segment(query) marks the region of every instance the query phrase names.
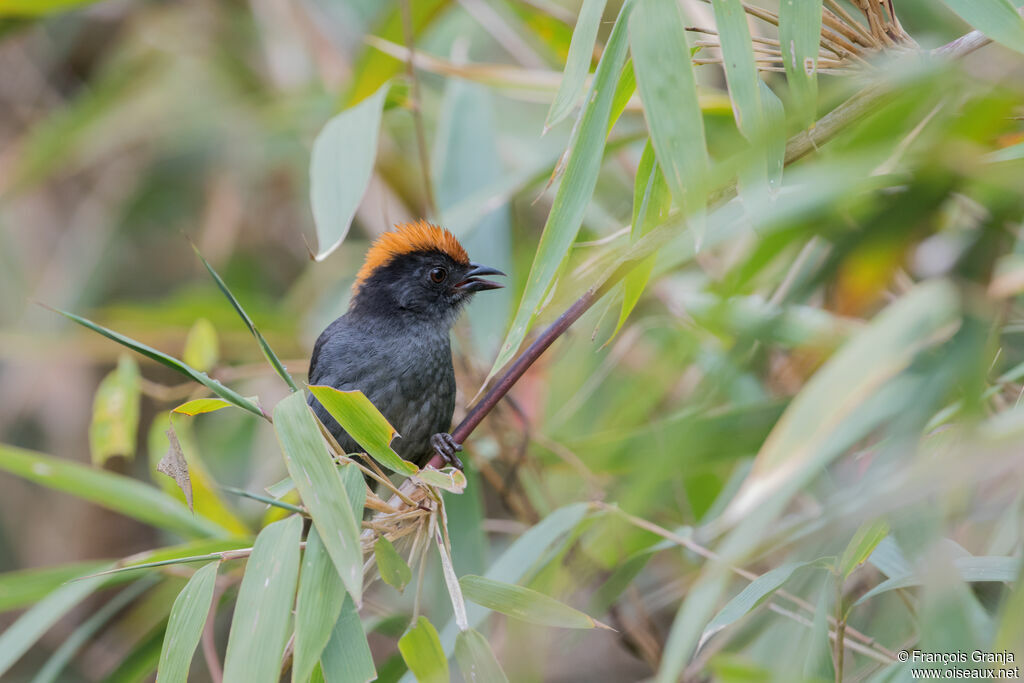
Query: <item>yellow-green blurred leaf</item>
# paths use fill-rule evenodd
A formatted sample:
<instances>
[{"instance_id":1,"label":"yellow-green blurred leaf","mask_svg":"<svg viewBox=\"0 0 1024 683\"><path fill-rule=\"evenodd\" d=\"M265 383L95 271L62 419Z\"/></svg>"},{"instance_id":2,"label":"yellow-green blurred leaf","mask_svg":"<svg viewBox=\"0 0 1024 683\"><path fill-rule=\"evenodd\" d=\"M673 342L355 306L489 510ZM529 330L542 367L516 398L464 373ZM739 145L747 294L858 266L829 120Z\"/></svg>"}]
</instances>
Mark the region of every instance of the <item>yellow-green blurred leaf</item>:
<instances>
[{"instance_id":1,"label":"yellow-green blurred leaf","mask_svg":"<svg viewBox=\"0 0 1024 683\"><path fill-rule=\"evenodd\" d=\"M184 362L200 371L206 372L212 369L219 358L219 352L218 335L212 323L207 318L198 318L187 335L182 358Z\"/></svg>"},{"instance_id":2,"label":"yellow-green blurred leaf","mask_svg":"<svg viewBox=\"0 0 1024 683\"><path fill-rule=\"evenodd\" d=\"M110 457L119 455L129 458L134 458L138 426L141 391L141 383L138 365L129 355L121 355L117 367L106 376L99 385L94 399L92 420L89 432L89 439L92 462L101 467Z\"/></svg>"},{"instance_id":3,"label":"yellow-green blurred leaf","mask_svg":"<svg viewBox=\"0 0 1024 683\"><path fill-rule=\"evenodd\" d=\"M447 658L442 650L438 634L435 628L426 617L420 616L415 626L405 633L399 641L398 647L404 661L419 683L449 683L449 676Z\"/></svg>"},{"instance_id":4,"label":"yellow-green blurred leaf","mask_svg":"<svg viewBox=\"0 0 1024 683\"><path fill-rule=\"evenodd\" d=\"M566 628L589 629L604 625L582 612L537 591L524 587L490 579L480 576L468 575L460 578L459 582L466 598L477 604L527 622L542 625Z\"/></svg>"},{"instance_id":5,"label":"yellow-green blurred leaf","mask_svg":"<svg viewBox=\"0 0 1024 683\"><path fill-rule=\"evenodd\" d=\"M379 572L384 582L402 592L412 577L411 569L405 560L399 555L394 546L386 537L380 536L374 545L374 552Z\"/></svg>"}]
</instances>

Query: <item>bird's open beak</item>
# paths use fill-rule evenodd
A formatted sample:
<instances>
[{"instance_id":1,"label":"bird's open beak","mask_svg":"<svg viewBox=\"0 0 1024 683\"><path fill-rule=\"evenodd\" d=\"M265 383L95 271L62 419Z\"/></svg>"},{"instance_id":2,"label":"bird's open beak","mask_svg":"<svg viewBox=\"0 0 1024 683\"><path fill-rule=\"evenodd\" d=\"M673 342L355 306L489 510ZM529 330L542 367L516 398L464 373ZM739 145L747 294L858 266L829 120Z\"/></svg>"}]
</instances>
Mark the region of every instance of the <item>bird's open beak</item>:
<instances>
[{"instance_id":1,"label":"bird's open beak","mask_svg":"<svg viewBox=\"0 0 1024 683\"><path fill-rule=\"evenodd\" d=\"M464 292L474 292L478 291L502 288L503 284L484 279L480 279L480 276L489 275L507 275L503 272L494 268L474 263L469 263L471 268L465 275L464 279L456 284L454 287L457 291Z\"/></svg>"}]
</instances>

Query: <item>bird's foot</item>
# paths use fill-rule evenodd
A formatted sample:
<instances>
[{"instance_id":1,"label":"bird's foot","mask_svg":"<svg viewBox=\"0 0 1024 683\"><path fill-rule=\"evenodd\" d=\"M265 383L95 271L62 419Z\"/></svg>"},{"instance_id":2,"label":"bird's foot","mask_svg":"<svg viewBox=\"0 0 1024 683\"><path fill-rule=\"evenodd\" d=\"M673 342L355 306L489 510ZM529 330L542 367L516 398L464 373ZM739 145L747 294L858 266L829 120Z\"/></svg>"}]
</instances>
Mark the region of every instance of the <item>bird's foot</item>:
<instances>
[{"instance_id":1,"label":"bird's foot","mask_svg":"<svg viewBox=\"0 0 1024 683\"><path fill-rule=\"evenodd\" d=\"M446 463L455 467L461 471L464 465L455 453L463 450L462 445L456 442L450 433L436 433L430 439L430 443L434 450L443 458Z\"/></svg>"}]
</instances>

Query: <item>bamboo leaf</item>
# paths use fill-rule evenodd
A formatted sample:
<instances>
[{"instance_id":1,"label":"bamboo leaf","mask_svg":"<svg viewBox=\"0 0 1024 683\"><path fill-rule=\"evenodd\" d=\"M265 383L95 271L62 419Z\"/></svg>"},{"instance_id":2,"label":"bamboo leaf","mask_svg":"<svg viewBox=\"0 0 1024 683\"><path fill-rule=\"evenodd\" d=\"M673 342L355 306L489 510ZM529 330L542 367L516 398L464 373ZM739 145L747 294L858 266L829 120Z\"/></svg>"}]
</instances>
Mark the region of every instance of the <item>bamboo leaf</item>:
<instances>
[{"instance_id":1,"label":"bamboo leaf","mask_svg":"<svg viewBox=\"0 0 1024 683\"><path fill-rule=\"evenodd\" d=\"M458 469L453 467L446 467L440 470L430 467L425 467L416 474L416 478L431 486L437 487L449 492L457 494L461 494L466 488L467 482L465 473Z\"/></svg>"},{"instance_id":2,"label":"bamboo leaf","mask_svg":"<svg viewBox=\"0 0 1024 683\"><path fill-rule=\"evenodd\" d=\"M16 663L27 650L61 618L104 583L105 578L93 576L62 585L30 608L0 635L0 679Z\"/></svg>"},{"instance_id":3,"label":"bamboo leaf","mask_svg":"<svg viewBox=\"0 0 1024 683\"><path fill-rule=\"evenodd\" d=\"M784 66L791 93L796 115L804 125L811 125L815 117L817 101L817 61L821 30L822 0L782 0L779 4L779 35Z\"/></svg>"},{"instance_id":4,"label":"bamboo leaf","mask_svg":"<svg viewBox=\"0 0 1024 683\"><path fill-rule=\"evenodd\" d=\"M477 604L529 623L566 628L589 629L597 626L608 628L584 613L537 591L517 585L496 581L479 576L469 575L460 578L459 582L466 598Z\"/></svg>"},{"instance_id":5,"label":"bamboo leaf","mask_svg":"<svg viewBox=\"0 0 1024 683\"><path fill-rule=\"evenodd\" d=\"M1011 0L943 0L944 3L970 25L995 41L1018 52L1024 52L1024 21Z\"/></svg>"},{"instance_id":6,"label":"bamboo leaf","mask_svg":"<svg viewBox=\"0 0 1024 683\"><path fill-rule=\"evenodd\" d=\"M545 131L555 126L567 117L585 89L585 82L588 75L595 42L607 0L583 0L572 36L565 68L562 79L545 121Z\"/></svg>"},{"instance_id":7,"label":"bamboo leaf","mask_svg":"<svg viewBox=\"0 0 1024 683\"><path fill-rule=\"evenodd\" d=\"M750 142L760 141L763 128L760 83L754 56L753 46L745 12L740 0L713 0L712 4L716 23L719 33L726 79L733 106L737 127Z\"/></svg>"},{"instance_id":8,"label":"bamboo leaf","mask_svg":"<svg viewBox=\"0 0 1024 683\"><path fill-rule=\"evenodd\" d=\"M384 582L402 592L412 577L411 569L405 560L400 556L392 543L382 535L374 544L374 552L377 564L381 577Z\"/></svg>"},{"instance_id":9,"label":"bamboo leaf","mask_svg":"<svg viewBox=\"0 0 1024 683\"><path fill-rule=\"evenodd\" d=\"M198 318L189 331L182 354L182 361L200 371L207 372L213 368L219 357L218 338L216 330L212 323L207 318Z\"/></svg>"},{"instance_id":10,"label":"bamboo leaf","mask_svg":"<svg viewBox=\"0 0 1024 683\"><path fill-rule=\"evenodd\" d=\"M106 560L95 562L83 562L0 573L0 613L20 608L36 602L61 585L77 578L90 575L110 565Z\"/></svg>"},{"instance_id":11,"label":"bamboo leaf","mask_svg":"<svg viewBox=\"0 0 1024 683\"><path fill-rule=\"evenodd\" d=\"M839 574L844 580L858 567L866 561L889 532L889 526L885 520L877 520L863 523L853 537L841 557L838 568Z\"/></svg>"},{"instance_id":12,"label":"bamboo leaf","mask_svg":"<svg viewBox=\"0 0 1024 683\"><path fill-rule=\"evenodd\" d=\"M637 83L655 155L673 197L687 216L699 216L705 210L708 163L702 114L697 94L684 18L677 0L640 0L630 22L630 43Z\"/></svg>"},{"instance_id":13,"label":"bamboo leaf","mask_svg":"<svg viewBox=\"0 0 1024 683\"><path fill-rule=\"evenodd\" d=\"M356 211L372 176L377 152L377 143L384 102L390 86L384 82L371 96L334 116L323 128L314 142L310 163L310 195L318 242L317 261L322 260L339 246L346 236Z\"/></svg>"},{"instance_id":14,"label":"bamboo leaf","mask_svg":"<svg viewBox=\"0 0 1024 683\"><path fill-rule=\"evenodd\" d=\"M599 63L576 131L570 142L565 173L556 193L516 314L489 375L493 376L513 357L528 332L534 316L546 293L550 289L582 223L586 208L594 191L601 165L616 86L627 52L627 23L634 0L627 0L622 7Z\"/></svg>"},{"instance_id":15,"label":"bamboo leaf","mask_svg":"<svg viewBox=\"0 0 1024 683\"><path fill-rule=\"evenodd\" d=\"M324 408L366 452L385 467L400 474L415 474L420 470L414 464L404 460L391 448L391 442L398 433L386 419L361 391L342 391L329 386L321 386L313 385L308 388Z\"/></svg>"},{"instance_id":16,"label":"bamboo leaf","mask_svg":"<svg viewBox=\"0 0 1024 683\"><path fill-rule=\"evenodd\" d=\"M377 672L356 607L351 597L346 595L340 614L330 635L330 639L321 656L322 673L327 683L367 683L377 678Z\"/></svg>"},{"instance_id":17,"label":"bamboo leaf","mask_svg":"<svg viewBox=\"0 0 1024 683\"><path fill-rule=\"evenodd\" d=\"M496 658L486 638L473 628L460 632L456 639L455 654L458 665L463 678L469 683L507 683L508 679Z\"/></svg>"},{"instance_id":18,"label":"bamboo leaf","mask_svg":"<svg viewBox=\"0 0 1024 683\"><path fill-rule=\"evenodd\" d=\"M407 631L399 641L398 647L404 661L419 683L449 683L449 673L447 659L443 650L436 630L426 617L421 616L414 627Z\"/></svg>"},{"instance_id":19,"label":"bamboo leaf","mask_svg":"<svg viewBox=\"0 0 1024 683\"><path fill-rule=\"evenodd\" d=\"M213 597L219 562L211 562L195 572L178 595L173 604L163 642L157 676L157 683L186 683L190 665L207 619Z\"/></svg>"},{"instance_id":20,"label":"bamboo leaf","mask_svg":"<svg viewBox=\"0 0 1024 683\"><path fill-rule=\"evenodd\" d=\"M100 0L5 0L0 5L0 16L19 17L35 17L74 9L98 2Z\"/></svg>"},{"instance_id":21,"label":"bamboo leaf","mask_svg":"<svg viewBox=\"0 0 1024 683\"><path fill-rule=\"evenodd\" d=\"M184 375L205 386L225 400L258 416L263 417L263 413L253 401L247 399L205 374L166 354L104 327L84 318L68 312L56 309L51 309L75 322L131 349L150 359L179 372Z\"/></svg>"},{"instance_id":22,"label":"bamboo leaf","mask_svg":"<svg viewBox=\"0 0 1024 683\"><path fill-rule=\"evenodd\" d=\"M171 412L188 416L193 416L217 411L230 406L233 404L223 399L215 398L201 398L188 401L174 408Z\"/></svg>"},{"instance_id":23,"label":"bamboo leaf","mask_svg":"<svg viewBox=\"0 0 1024 683\"><path fill-rule=\"evenodd\" d=\"M232 305L258 343L263 354L274 370L289 387L292 392L300 391L295 382L247 313L221 277L201 253L197 246L192 244L194 251L221 291Z\"/></svg>"},{"instance_id":24,"label":"bamboo leaf","mask_svg":"<svg viewBox=\"0 0 1024 683\"><path fill-rule=\"evenodd\" d=\"M282 657L289 630L290 615L294 599L299 566L299 545L303 519L293 516L288 519L273 523L262 530L256 540L239 591L228 640L224 666L224 680L251 683L275 683L279 678ZM298 393L291 396L303 397Z\"/></svg>"},{"instance_id":25,"label":"bamboo leaf","mask_svg":"<svg viewBox=\"0 0 1024 683\"><path fill-rule=\"evenodd\" d=\"M118 455L128 458L134 458L138 427L141 392L141 382L137 363L126 353L119 357L118 366L101 381L94 398L92 419L89 431L90 452L93 464L101 467L110 457Z\"/></svg>"},{"instance_id":26,"label":"bamboo leaf","mask_svg":"<svg viewBox=\"0 0 1024 683\"><path fill-rule=\"evenodd\" d=\"M970 583L979 582L1002 582L1007 583L1015 581L1021 568L1021 561L1019 557L990 556L968 556L954 559L953 564L963 581ZM911 573L887 579L860 597L853 605L859 605L883 593L898 589L924 585L928 579L919 573Z\"/></svg>"},{"instance_id":27,"label":"bamboo leaf","mask_svg":"<svg viewBox=\"0 0 1024 683\"><path fill-rule=\"evenodd\" d=\"M361 599L363 558L359 538L359 529L344 482L327 448L313 414L307 405L303 393L293 393L278 404L274 411L274 426L291 476L326 548L346 588L358 605Z\"/></svg>"},{"instance_id":28,"label":"bamboo leaf","mask_svg":"<svg viewBox=\"0 0 1024 683\"><path fill-rule=\"evenodd\" d=\"M297 683L308 681L330 638L346 598L345 587L315 527L310 529L302 562L296 607L294 658L292 668L292 682Z\"/></svg>"},{"instance_id":29,"label":"bamboo leaf","mask_svg":"<svg viewBox=\"0 0 1024 683\"><path fill-rule=\"evenodd\" d=\"M0 469L55 490L63 491L151 525L188 537L230 536L231 532L215 522L191 513L186 506L158 489L130 478L0 443Z\"/></svg>"}]
</instances>

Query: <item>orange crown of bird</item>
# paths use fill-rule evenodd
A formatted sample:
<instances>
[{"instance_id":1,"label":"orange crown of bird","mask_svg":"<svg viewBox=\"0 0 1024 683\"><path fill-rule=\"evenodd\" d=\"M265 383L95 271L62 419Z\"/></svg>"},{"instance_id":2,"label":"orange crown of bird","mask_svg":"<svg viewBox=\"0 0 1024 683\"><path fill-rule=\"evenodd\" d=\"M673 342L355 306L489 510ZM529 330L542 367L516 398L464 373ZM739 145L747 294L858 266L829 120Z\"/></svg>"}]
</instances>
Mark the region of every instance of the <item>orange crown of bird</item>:
<instances>
[{"instance_id":1,"label":"orange crown of bird","mask_svg":"<svg viewBox=\"0 0 1024 683\"><path fill-rule=\"evenodd\" d=\"M423 251L438 251L445 254L455 262L467 266L470 261L467 253L455 236L445 229L422 220L410 223L396 224L395 230L382 233L373 243L368 251L364 262L357 274L353 287L354 292L380 267L385 265L400 255Z\"/></svg>"}]
</instances>

